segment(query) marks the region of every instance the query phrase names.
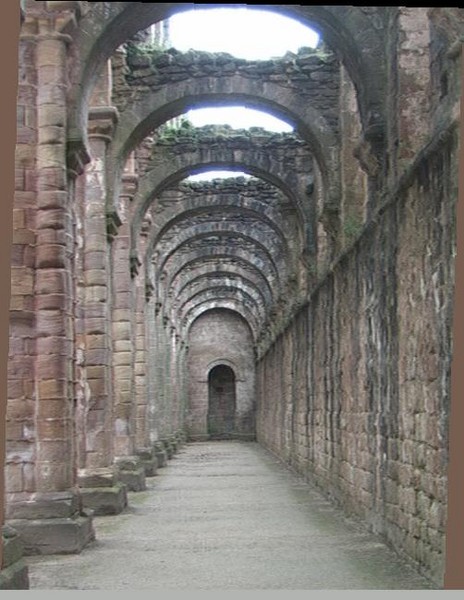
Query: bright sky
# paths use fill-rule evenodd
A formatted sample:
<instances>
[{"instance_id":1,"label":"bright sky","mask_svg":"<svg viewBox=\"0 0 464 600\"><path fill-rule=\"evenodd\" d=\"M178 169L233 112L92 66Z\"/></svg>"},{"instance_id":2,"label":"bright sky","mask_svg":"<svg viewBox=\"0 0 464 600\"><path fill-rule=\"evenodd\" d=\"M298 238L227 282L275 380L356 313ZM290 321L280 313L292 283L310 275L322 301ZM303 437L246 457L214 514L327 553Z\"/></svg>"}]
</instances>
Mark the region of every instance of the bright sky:
<instances>
[{"instance_id":1,"label":"bright sky","mask_svg":"<svg viewBox=\"0 0 464 600\"><path fill-rule=\"evenodd\" d=\"M288 51L296 52L300 47L316 47L319 37L315 32L297 21L273 12L243 8L220 8L218 9L197 9L177 14L170 18L170 33L172 45L180 50L194 49L215 52L226 52L238 57L249 59L266 59L283 55Z\"/></svg>"},{"instance_id":2,"label":"bright sky","mask_svg":"<svg viewBox=\"0 0 464 600\"><path fill-rule=\"evenodd\" d=\"M218 9L196 9L176 14L170 18L170 41L172 46L183 51L191 49L213 52L226 52L234 56L251 60L264 60L274 57L282 56L288 51L296 53L299 47L316 47L319 39L318 34L297 21L276 13L253 9L241 8L220 8ZM275 132L292 131L293 127L268 114L243 107L229 107L197 109L188 112L186 116L196 126L211 124L227 124L235 128L261 127ZM240 172L222 172L216 171L192 176L188 180L201 180L221 177L246 175Z\"/></svg>"}]
</instances>

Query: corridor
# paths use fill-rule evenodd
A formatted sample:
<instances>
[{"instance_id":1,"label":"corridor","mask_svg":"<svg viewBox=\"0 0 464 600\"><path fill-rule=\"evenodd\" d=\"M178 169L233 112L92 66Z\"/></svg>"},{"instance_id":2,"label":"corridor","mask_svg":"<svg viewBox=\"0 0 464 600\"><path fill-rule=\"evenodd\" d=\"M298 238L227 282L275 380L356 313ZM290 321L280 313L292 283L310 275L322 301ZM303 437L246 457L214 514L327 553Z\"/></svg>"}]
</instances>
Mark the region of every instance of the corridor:
<instances>
[{"instance_id":1,"label":"corridor","mask_svg":"<svg viewBox=\"0 0 464 600\"><path fill-rule=\"evenodd\" d=\"M0 498L5 498L0 541L0 589L24 589L31 588L100 589L249 589L408 588L445 585L450 557L448 482L452 437L451 393L461 92L461 62L464 16L459 8L272 5L247 9L235 28L224 10L239 11L244 6L145 2L25 1L19 37L15 160L6 403L0 422ZM305 29L301 41L277 47L290 26L286 18ZM246 40L261 49L260 37L270 42L268 55L241 54ZM340 513L302 482L310 479L325 496L337 498ZM188 19L182 40L174 35L176 16ZM394 555L366 531L382 532ZM202 45L209 32L221 43L213 49ZM254 15L258 18L247 37L243 26ZM355 513L360 525L349 524L342 516ZM423 580L405 565L409 560L428 580ZM224 34L231 33L235 47L227 50ZM182 442L181 451L153 475ZM200 40L187 41L189 32L200 32ZM238 122L222 110L241 113ZM277 27L263 23L267 12Z\"/></svg>"},{"instance_id":2,"label":"corridor","mask_svg":"<svg viewBox=\"0 0 464 600\"><path fill-rule=\"evenodd\" d=\"M147 478L147 491L129 494L129 508L118 516L94 518L97 538L78 555L27 557L31 589L298 589L423 589L432 586L375 537L345 517L313 488L284 467L275 457L254 442L222 441L187 444L183 447L155 477Z\"/></svg>"}]
</instances>

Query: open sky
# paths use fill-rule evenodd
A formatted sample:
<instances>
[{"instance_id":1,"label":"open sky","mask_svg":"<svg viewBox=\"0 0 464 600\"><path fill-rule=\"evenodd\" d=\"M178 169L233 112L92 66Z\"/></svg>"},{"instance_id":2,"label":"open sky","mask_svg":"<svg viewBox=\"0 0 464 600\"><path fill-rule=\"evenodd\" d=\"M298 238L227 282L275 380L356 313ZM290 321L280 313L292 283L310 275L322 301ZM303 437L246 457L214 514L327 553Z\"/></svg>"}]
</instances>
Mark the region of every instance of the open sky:
<instances>
[{"instance_id":1,"label":"open sky","mask_svg":"<svg viewBox=\"0 0 464 600\"><path fill-rule=\"evenodd\" d=\"M213 52L226 52L240 58L252 60L262 60L282 56L288 51L295 52L301 47L315 47L319 39L318 34L297 21L272 12L257 9L239 8L221 8L217 9L196 9L178 13L170 18L170 41L172 46L183 51L191 49ZM271 131L292 131L292 126L268 114L243 107L231 107L198 109L190 111L186 115L195 126L210 124L227 124L235 128L248 128L252 126L262 127ZM192 176L191 180L209 179L224 176L237 176L243 173L217 172Z\"/></svg>"}]
</instances>

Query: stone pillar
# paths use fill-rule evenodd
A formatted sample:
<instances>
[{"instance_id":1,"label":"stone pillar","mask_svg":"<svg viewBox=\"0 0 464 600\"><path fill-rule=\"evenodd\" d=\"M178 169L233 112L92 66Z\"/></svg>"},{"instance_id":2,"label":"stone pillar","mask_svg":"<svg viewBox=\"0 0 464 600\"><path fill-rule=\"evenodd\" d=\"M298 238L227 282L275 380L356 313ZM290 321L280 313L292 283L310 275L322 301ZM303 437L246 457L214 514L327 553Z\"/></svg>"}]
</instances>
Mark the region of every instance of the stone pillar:
<instances>
[{"instance_id":1,"label":"stone pillar","mask_svg":"<svg viewBox=\"0 0 464 600\"><path fill-rule=\"evenodd\" d=\"M158 303L153 295L154 289L153 285L146 275L146 283L145 287L146 293L145 324L148 337L147 342L147 362L146 366L147 380L148 407L149 425L149 437L150 443L157 461L157 468L161 468L165 466L167 462L167 455L164 446L160 441L160 413L159 394L161 385L160 381L161 371L159 364L158 342L159 336L159 330L158 332L161 305Z\"/></svg>"},{"instance_id":2,"label":"stone pillar","mask_svg":"<svg viewBox=\"0 0 464 600\"><path fill-rule=\"evenodd\" d=\"M133 304L135 308L134 322L135 336L135 392L136 414L136 453L141 460L146 476L155 476L157 467L157 459L150 442L149 419L149 414L147 400L147 380L146 373L147 353L145 345L145 313L146 299L145 268L141 266L135 256L132 271L134 278L133 294L134 292ZM150 222L145 221L141 231L139 246L140 256L145 256L145 251Z\"/></svg>"},{"instance_id":3,"label":"stone pillar","mask_svg":"<svg viewBox=\"0 0 464 600\"><path fill-rule=\"evenodd\" d=\"M81 401L84 405L82 412L85 446L82 468L78 471L78 479L84 506L93 510L96 515L119 514L127 505L126 487L118 479L118 473L113 464L112 429L111 353L110 272L110 248L107 240L105 162L106 152L117 118L115 107L101 105L90 109L88 136L92 161L86 168L85 196L82 209L84 234L83 269L84 280L83 369L85 373L84 390L81 390ZM102 79L106 79L104 72Z\"/></svg>"},{"instance_id":4,"label":"stone pillar","mask_svg":"<svg viewBox=\"0 0 464 600\"><path fill-rule=\"evenodd\" d=\"M178 446L182 445L186 442L185 422L187 406L186 386L187 384L187 364L186 359L187 347L185 341L179 336L177 347L178 349L176 360L176 375L178 383L178 416L175 435L178 441Z\"/></svg>"},{"instance_id":5,"label":"stone pillar","mask_svg":"<svg viewBox=\"0 0 464 600\"><path fill-rule=\"evenodd\" d=\"M132 302L133 297L131 271L130 242L130 205L136 190L137 179L132 172L126 170L122 180L122 190L119 201L119 213L123 222L113 242L113 265L112 269L113 311L113 383L114 395L113 434L115 461L120 471L121 480L127 485L129 490L138 491L145 489L145 473L136 454L135 435L135 419L136 413L134 381L135 347L133 324L133 316L134 308Z\"/></svg>"},{"instance_id":6,"label":"stone pillar","mask_svg":"<svg viewBox=\"0 0 464 600\"><path fill-rule=\"evenodd\" d=\"M75 484L75 467L73 391L73 337L72 259L74 247L73 232L66 164L66 45L71 38L51 30L50 21L39 21L36 52L37 70L37 117L38 127L36 160L37 190L35 280L36 347L35 378L35 491L33 500L11 504L7 514L13 527L20 533L27 553L79 552L94 536L91 518L82 512L81 498Z\"/></svg>"},{"instance_id":7,"label":"stone pillar","mask_svg":"<svg viewBox=\"0 0 464 600\"><path fill-rule=\"evenodd\" d=\"M26 33L30 24L25 24L19 42L19 76L17 100L17 134L13 215L13 230L11 254L11 286L9 324L8 395L6 411L6 431L5 498L7 507L16 502L30 499L31 493L35 492L35 405L34 398L35 328L34 302L35 287L34 280L35 252L35 230L37 197L36 193L35 148L37 141L37 74L35 64L36 39L34 35Z\"/></svg>"}]
</instances>

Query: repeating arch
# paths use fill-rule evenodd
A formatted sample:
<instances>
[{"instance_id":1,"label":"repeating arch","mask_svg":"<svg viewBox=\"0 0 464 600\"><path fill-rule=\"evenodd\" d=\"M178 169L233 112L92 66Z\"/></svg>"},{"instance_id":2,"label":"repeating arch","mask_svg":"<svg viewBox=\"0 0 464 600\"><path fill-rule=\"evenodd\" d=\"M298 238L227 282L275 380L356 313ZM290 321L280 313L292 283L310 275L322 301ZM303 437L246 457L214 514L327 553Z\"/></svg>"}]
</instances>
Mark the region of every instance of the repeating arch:
<instances>
[{"instance_id":1,"label":"repeating arch","mask_svg":"<svg viewBox=\"0 0 464 600\"><path fill-rule=\"evenodd\" d=\"M258 307L262 307L264 314L268 310L269 306L260 290L253 282L239 274L234 274L219 272L219 273L204 275L196 278L185 285L182 291L179 295L172 303L172 308L173 312L181 311L184 305L192 299L197 294L216 289L235 289L244 291L251 297L255 299Z\"/></svg>"},{"instance_id":2,"label":"repeating arch","mask_svg":"<svg viewBox=\"0 0 464 600\"><path fill-rule=\"evenodd\" d=\"M241 247L247 246L246 256L263 257L270 266L274 277L276 278L277 282L281 282L285 279L286 267L283 257L276 259L265 244L265 240L260 241L242 232L232 232L227 229L222 230L214 229L210 231L204 231L193 236L187 236L174 244L159 260L155 257L154 261L156 264L156 285L163 281L166 272L170 271L170 263L175 262L177 253L182 252L188 256L188 252L192 250L193 243L196 242L204 247L193 249L193 252L197 255L206 255L213 245L217 248L222 248L221 240L227 248L235 244Z\"/></svg>"},{"instance_id":3,"label":"repeating arch","mask_svg":"<svg viewBox=\"0 0 464 600\"><path fill-rule=\"evenodd\" d=\"M274 5L265 8L297 19L303 23L320 31L326 41L337 53L346 67L358 91L358 102L363 125L366 131L374 123L383 128L385 92L384 62L385 46L385 24L376 13L368 15L359 8L350 6L283 6ZM200 6L206 8L220 5L156 3L138 4L135 11L132 2L109 3L96 3L80 21L78 28L72 32L79 44L80 53L74 75L76 83L71 99L74 109L69 121L69 139L85 144L87 111L90 94L99 72L116 48L139 31L180 11Z\"/></svg>"},{"instance_id":4,"label":"repeating arch","mask_svg":"<svg viewBox=\"0 0 464 600\"><path fill-rule=\"evenodd\" d=\"M160 300L163 305L166 301L166 296L172 288L174 296L176 292L176 284L178 282L177 286L182 286L184 281L185 274L187 271L195 273L207 269L211 269L210 265L217 269L218 267L223 270L233 268L236 264L241 273L247 273L249 279L253 275L263 294L270 299L271 305L276 298L276 290L274 285L273 287L267 275L252 262L239 257L228 254L218 254L209 259L202 256L196 257L192 260L181 264L178 268L167 280L165 286L166 289L165 294Z\"/></svg>"},{"instance_id":5,"label":"repeating arch","mask_svg":"<svg viewBox=\"0 0 464 600\"><path fill-rule=\"evenodd\" d=\"M269 161L264 152L257 154L264 164L260 164L261 160L256 160L250 165L251 160L235 160L232 153L227 161L223 154L215 148L210 148L209 155L200 161L196 152L180 155L168 163L163 162L146 173L140 183L140 187L134 199L131 226L131 245L132 253L136 252L138 238L143 217L150 205L163 190L168 188L188 176L208 168L227 168L232 164L250 174L265 180L279 188L284 194L292 200L295 206L299 208L299 213L304 224L307 220L301 210L304 205L303 190L301 184L295 189L294 185L296 178L288 174L277 170ZM305 212L310 212L307 207ZM311 236L315 235L310 231Z\"/></svg>"},{"instance_id":6,"label":"repeating arch","mask_svg":"<svg viewBox=\"0 0 464 600\"><path fill-rule=\"evenodd\" d=\"M181 331L187 340L190 328L194 321L205 312L218 308L230 310L240 315L248 325L252 334L253 339L255 343L258 338L260 330L259 324L256 320L249 307L239 299L228 296L223 297L217 297L213 300L205 300L200 302L195 306L191 307L184 315L181 324Z\"/></svg>"},{"instance_id":7,"label":"repeating arch","mask_svg":"<svg viewBox=\"0 0 464 600\"><path fill-rule=\"evenodd\" d=\"M110 204L115 204L120 179L125 161L130 152L148 135L155 129L167 121L197 106L221 106L232 101L267 112L295 124L300 135L308 144L318 163L327 193L327 203L334 203L339 193L340 184L336 175L338 171L338 146L337 138L323 115L309 104L307 99L296 92L271 82L267 82L236 75L228 77L214 77L188 80L166 85L156 92L147 91L124 111L117 127L108 162L108 199Z\"/></svg>"},{"instance_id":8,"label":"repeating arch","mask_svg":"<svg viewBox=\"0 0 464 600\"><path fill-rule=\"evenodd\" d=\"M208 223L212 228L214 223L222 230L229 229L232 223L227 218L247 219L248 231L252 232L260 225L269 230L271 236L275 236L280 242L284 256L290 258L290 251L287 239L282 230L276 223L267 217L249 209L223 206L216 206L203 209L199 208L182 212L159 228L153 227L149 240L146 246L146 258L150 259L155 249L159 252L166 243L163 238L175 235L177 243L187 235L190 229L194 234L198 231L208 231L204 228ZM201 217L205 215L212 218L196 221L194 217ZM187 231L181 236L182 229L188 227Z\"/></svg>"}]
</instances>

